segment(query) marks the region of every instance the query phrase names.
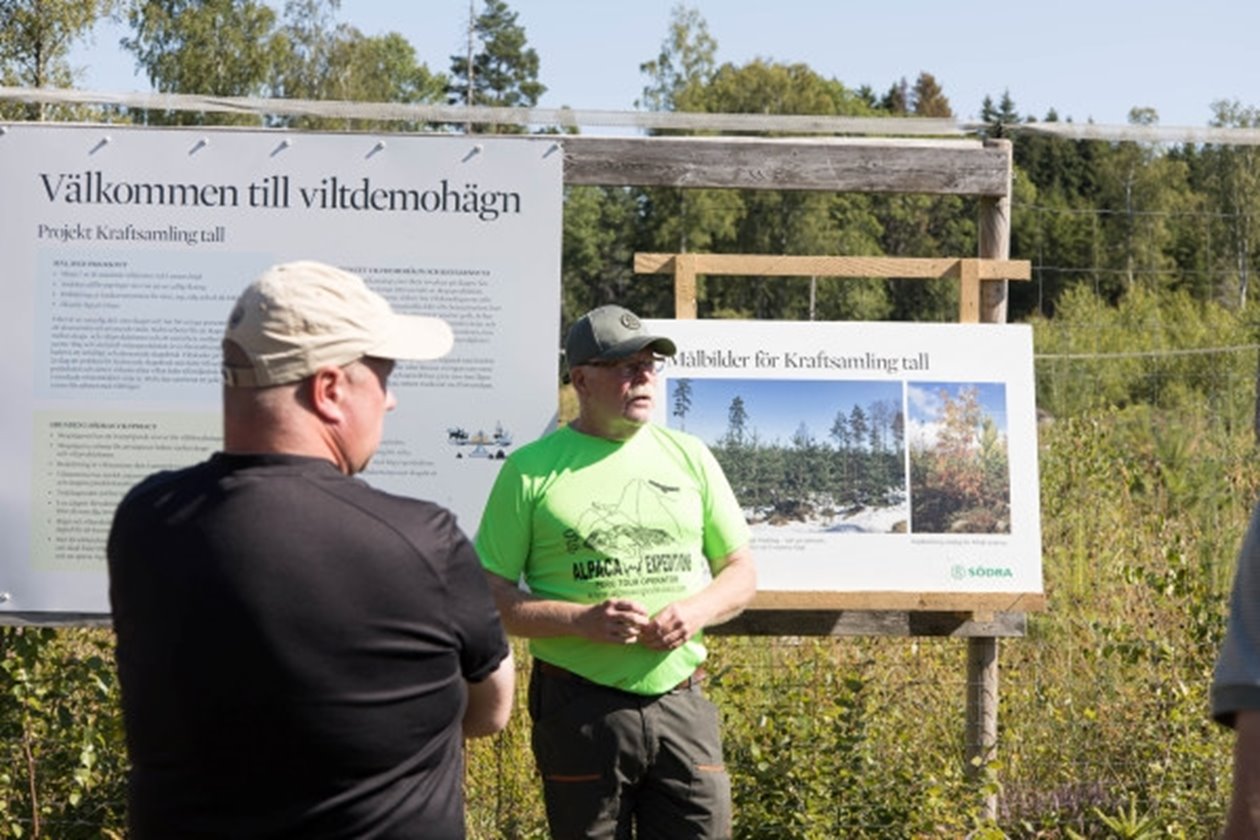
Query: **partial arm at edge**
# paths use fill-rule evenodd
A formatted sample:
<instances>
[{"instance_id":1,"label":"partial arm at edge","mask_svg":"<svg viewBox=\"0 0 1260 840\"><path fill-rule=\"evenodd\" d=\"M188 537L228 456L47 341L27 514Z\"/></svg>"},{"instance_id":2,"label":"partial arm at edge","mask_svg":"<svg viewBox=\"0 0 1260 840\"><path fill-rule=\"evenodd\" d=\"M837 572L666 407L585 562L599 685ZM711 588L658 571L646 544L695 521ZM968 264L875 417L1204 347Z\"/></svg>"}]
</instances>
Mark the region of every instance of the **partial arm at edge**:
<instances>
[{"instance_id":1,"label":"partial arm at edge","mask_svg":"<svg viewBox=\"0 0 1260 840\"><path fill-rule=\"evenodd\" d=\"M1234 753L1233 793L1227 819L1227 825L1221 840L1257 840L1260 836L1260 709L1237 711L1234 723L1236 738Z\"/></svg>"}]
</instances>

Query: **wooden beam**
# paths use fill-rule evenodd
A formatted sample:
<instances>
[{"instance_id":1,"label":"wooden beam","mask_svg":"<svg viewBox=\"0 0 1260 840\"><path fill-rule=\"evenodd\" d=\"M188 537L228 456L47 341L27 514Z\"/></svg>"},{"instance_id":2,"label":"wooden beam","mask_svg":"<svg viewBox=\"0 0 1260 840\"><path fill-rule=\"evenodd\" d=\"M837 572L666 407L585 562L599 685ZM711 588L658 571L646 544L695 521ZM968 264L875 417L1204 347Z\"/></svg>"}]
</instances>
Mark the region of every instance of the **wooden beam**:
<instances>
[{"instance_id":1,"label":"wooden beam","mask_svg":"<svg viewBox=\"0 0 1260 840\"><path fill-rule=\"evenodd\" d=\"M957 258L920 258L841 256L794 256L702 253L686 255L696 275L827 277L929 279L952 279L961 277L960 264L964 261ZM976 266L977 280L1031 280L1031 265L1029 260L967 259ZM634 255L633 269L636 274L676 272L675 253L639 252Z\"/></svg>"},{"instance_id":2,"label":"wooden beam","mask_svg":"<svg viewBox=\"0 0 1260 840\"><path fill-rule=\"evenodd\" d=\"M1038 612L1047 609L1046 597L1043 593L1029 592L910 592L888 591L861 592L835 591L758 591L750 608L761 609L921 610L951 612Z\"/></svg>"},{"instance_id":3,"label":"wooden beam","mask_svg":"<svg viewBox=\"0 0 1260 840\"><path fill-rule=\"evenodd\" d=\"M1026 634L1027 618L1025 613L992 613L982 616L966 612L842 610L772 610L750 609L730 621L706 629L705 634L719 636L890 636L1021 637Z\"/></svg>"},{"instance_id":4,"label":"wooden beam","mask_svg":"<svg viewBox=\"0 0 1260 840\"><path fill-rule=\"evenodd\" d=\"M599 137L572 135L558 138L565 151L565 184L578 185L633 186L798 190L989 196L1004 196L1009 183L1009 156L971 140L918 141L838 138L801 138L783 139L712 137Z\"/></svg>"}]
</instances>

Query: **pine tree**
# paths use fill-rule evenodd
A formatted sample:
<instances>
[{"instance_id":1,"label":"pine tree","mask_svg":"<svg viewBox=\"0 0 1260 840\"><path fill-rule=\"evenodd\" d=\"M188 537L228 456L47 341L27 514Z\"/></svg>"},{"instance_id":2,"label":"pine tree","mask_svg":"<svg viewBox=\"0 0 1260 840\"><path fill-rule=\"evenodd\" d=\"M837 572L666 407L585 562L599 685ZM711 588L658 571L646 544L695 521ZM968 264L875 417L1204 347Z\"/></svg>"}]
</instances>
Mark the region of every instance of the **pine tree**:
<instances>
[{"instance_id":1,"label":"pine tree","mask_svg":"<svg viewBox=\"0 0 1260 840\"><path fill-rule=\"evenodd\" d=\"M738 395L733 398L728 410L728 421L727 440L732 447L739 447L743 445L747 431L748 416L743 399Z\"/></svg>"},{"instance_id":2,"label":"pine tree","mask_svg":"<svg viewBox=\"0 0 1260 840\"><path fill-rule=\"evenodd\" d=\"M526 30L517 23L517 13L511 11L504 0L486 0L483 12L473 20L472 39L481 48L472 55L471 72L467 55L451 55L451 79L447 87L448 102L483 106L534 108L547 88L538 79L540 63L536 50L527 46ZM523 133L523 126L504 126L473 127L474 131L486 133Z\"/></svg>"},{"instance_id":3,"label":"pine tree","mask_svg":"<svg viewBox=\"0 0 1260 840\"><path fill-rule=\"evenodd\" d=\"M932 75L924 70L917 78L912 91L913 112L916 117L949 118L954 116L949 101L945 96L940 86Z\"/></svg>"},{"instance_id":4,"label":"pine tree","mask_svg":"<svg viewBox=\"0 0 1260 840\"><path fill-rule=\"evenodd\" d=\"M685 430L685 417L689 412L692 404L691 399L692 386L690 378L680 378L675 383L672 415L679 419L679 428Z\"/></svg>"},{"instance_id":5,"label":"pine tree","mask_svg":"<svg viewBox=\"0 0 1260 840\"><path fill-rule=\"evenodd\" d=\"M850 476L848 489L851 501L858 504L865 504L869 501L866 495L867 479L870 472L870 453L864 449L869 429L869 422L865 411L858 404L854 404L849 414L849 426L852 437L854 454L853 467Z\"/></svg>"},{"instance_id":6,"label":"pine tree","mask_svg":"<svg viewBox=\"0 0 1260 840\"><path fill-rule=\"evenodd\" d=\"M903 77L894 83L879 101L878 105L879 109L885 111L894 116L906 116L910 110L910 90L907 80Z\"/></svg>"},{"instance_id":7,"label":"pine tree","mask_svg":"<svg viewBox=\"0 0 1260 840\"><path fill-rule=\"evenodd\" d=\"M985 133L992 138L998 138L1008 136L1010 132L1004 127L1018 124L1021 120L1009 91L1004 91L999 104L995 107L990 96L986 95L983 100L981 111L981 121L988 126Z\"/></svg>"}]
</instances>

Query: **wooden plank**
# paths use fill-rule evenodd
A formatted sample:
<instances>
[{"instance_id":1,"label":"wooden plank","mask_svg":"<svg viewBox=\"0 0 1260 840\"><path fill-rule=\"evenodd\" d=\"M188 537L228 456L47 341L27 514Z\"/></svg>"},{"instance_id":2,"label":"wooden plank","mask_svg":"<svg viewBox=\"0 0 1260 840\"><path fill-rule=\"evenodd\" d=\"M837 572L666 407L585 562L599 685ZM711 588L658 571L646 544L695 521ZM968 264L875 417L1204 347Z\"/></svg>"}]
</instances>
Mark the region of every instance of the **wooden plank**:
<instances>
[{"instance_id":1,"label":"wooden plank","mask_svg":"<svg viewBox=\"0 0 1260 840\"><path fill-rule=\"evenodd\" d=\"M918 258L850 256L801 256L699 253L687 254L697 275L887 278L912 279L949 279L959 277L961 260L957 258ZM969 259L975 266L978 280L1031 280L1031 265L1029 260L989 260ZM668 273L676 271L674 253L636 252L634 256L633 267L635 273Z\"/></svg>"},{"instance_id":2,"label":"wooden plank","mask_svg":"<svg viewBox=\"0 0 1260 840\"><path fill-rule=\"evenodd\" d=\"M633 272L638 274L669 273L674 272L674 260L677 255L673 253L635 252L633 256Z\"/></svg>"},{"instance_id":3,"label":"wooden plank","mask_svg":"<svg viewBox=\"0 0 1260 840\"><path fill-rule=\"evenodd\" d=\"M1069 121L1059 122L1044 122L1022 123L1011 126L1017 134L1039 134L1075 140L1091 140L1115 143L1124 142L1133 142L1141 144L1199 145L1260 146L1260 128L1246 127L1163 126L1157 125L1109 125Z\"/></svg>"},{"instance_id":4,"label":"wooden plank","mask_svg":"<svg viewBox=\"0 0 1260 840\"><path fill-rule=\"evenodd\" d=\"M899 136L948 137L985 131L990 127L983 123L967 123L945 118L901 117L853 117L818 115L726 114L689 112L561 108L519 108L388 102L350 102L277 98L213 96L151 92L128 92L0 86L0 101L58 104L107 104L135 110L147 109L182 112L309 116L418 123L489 124L575 128L597 126L676 130ZM1005 127L1018 134L1039 134L1077 140L1129 141L1143 144L1260 146L1260 128L1113 125L1066 121L1018 123Z\"/></svg>"},{"instance_id":5,"label":"wooden plank","mask_svg":"<svg viewBox=\"0 0 1260 840\"><path fill-rule=\"evenodd\" d=\"M1027 618L1025 613L991 613L982 618L966 612L886 611L858 610L773 610L749 609L730 621L706 629L706 634L718 636L924 636L981 637L1021 637L1026 634Z\"/></svg>"},{"instance_id":6,"label":"wooden plank","mask_svg":"<svg viewBox=\"0 0 1260 840\"><path fill-rule=\"evenodd\" d=\"M697 298L695 260L695 256L690 254L680 254L674 262L675 284L675 317L679 319L695 319L697 315Z\"/></svg>"},{"instance_id":7,"label":"wooden plank","mask_svg":"<svg viewBox=\"0 0 1260 840\"><path fill-rule=\"evenodd\" d=\"M913 610L952 612L1040 612L1047 608L1046 596L1042 593L1026 592L998 592L988 593L966 592L909 592L887 591L864 592L848 591L758 591L750 607L754 609Z\"/></svg>"},{"instance_id":8,"label":"wooden plank","mask_svg":"<svg viewBox=\"0 0 1260 840\"><path fill-rule=\"evenodd\" d=\"M970 140L928 142L863 139L851 142L828 138L601 137L570 135L557 138L565 150L565 184L584 185L801 190L990 196L1002 196L1009 183L1009 156Z\"/></svg>"},{"instance_id":9,"label":"wooden plank","mask_svg":"<svg viewBox=\"0 0 1260 840\"><path fill-rule=\"evenodd\" d=\"M967 324L980 323L981 291L979 261L974 259L961 259L959 263L960 286L959 291L959 322Z\"/></svg>"}]
</instances>

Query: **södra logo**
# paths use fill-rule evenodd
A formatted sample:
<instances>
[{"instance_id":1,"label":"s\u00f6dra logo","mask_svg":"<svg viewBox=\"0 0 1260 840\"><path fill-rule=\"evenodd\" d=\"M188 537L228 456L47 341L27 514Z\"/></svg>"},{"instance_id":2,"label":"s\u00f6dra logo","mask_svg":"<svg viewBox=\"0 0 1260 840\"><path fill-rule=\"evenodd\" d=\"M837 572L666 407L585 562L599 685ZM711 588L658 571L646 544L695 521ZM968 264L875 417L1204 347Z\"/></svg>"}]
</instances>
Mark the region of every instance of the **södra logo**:
<instances>
[{"instance_id":1,"label":"s\u00f6dra logo","mask_svg":"<svg viewBox=\"0 0 1260 840\"><path fill-rule=\"evenodd\" d=\"M962 564L953 564L950 569L951 577L958 580L970 578L1013 578L1013 570L1009 567L981 566L966 566Z\"/></svg>"}]
</instances>

